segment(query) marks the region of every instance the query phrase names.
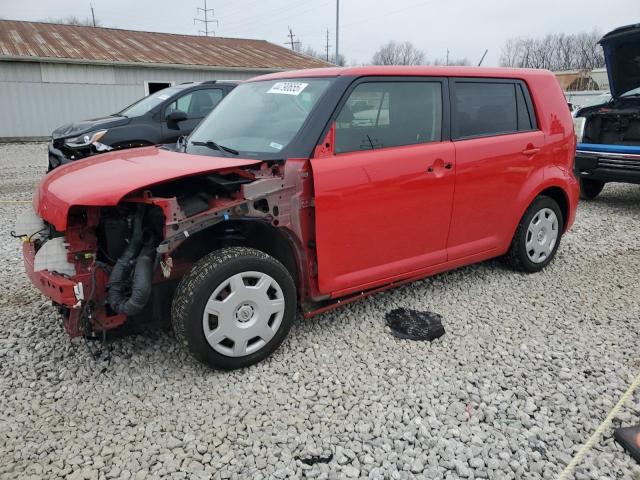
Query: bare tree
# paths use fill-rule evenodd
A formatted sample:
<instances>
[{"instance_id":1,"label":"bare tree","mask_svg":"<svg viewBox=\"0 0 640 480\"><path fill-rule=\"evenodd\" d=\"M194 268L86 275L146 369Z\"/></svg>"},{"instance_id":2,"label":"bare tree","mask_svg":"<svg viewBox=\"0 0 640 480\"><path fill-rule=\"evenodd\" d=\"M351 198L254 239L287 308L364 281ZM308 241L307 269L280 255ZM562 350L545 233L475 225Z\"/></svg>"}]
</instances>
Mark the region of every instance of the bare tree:
<instances>
[{"instance_id":1,"label":"bare tree","mask_svg":"<svg viewBox=\"0 0 640 480\"><path fill-rule=\"evenodd\" d=\"M520 57L521 45L517 38L509 38L505 43L502 48L500 60L500 65L507 67L515 67L518 62Z\"/></svg>"},{"instance_id":2,"label":"bare tree","mask_svg":"<svg viewBox=\"0 0 640 480\"><path fill-rule=\"evenodd\" d=\"M576 34L550 34L540 38L522 37L508 39L503 46L500 61L501 66L533 68L543 68L553 70L588 70L604 66L604 56L602 50L597 44L600 34L596 29L591 32L584 32Z\"/></svg>"},{"instance_id":3,"label":"bare tree","mask_svg":"<svg viewBox=\"0 0 640 480\"><path fill-rule=\"evenodd\" d=\"M42 21L47 23L51 23L71 25L86 26L94 26L92 19L88 17L80 18L74 15L69 15L69 16L57 18L53 18L49 17ZM101 26L101 22L97 19L95 21L95 26Z\"/></svg>"},{"instance_id":4,"label":"bare tree","mask_svg":"<svg viewBox=\"0 0 640 480\"><path fill-rule=\"evenodd\" d=\"M303 45L302 43L298 43L295 49L298 53L322 60L327 61L327 57L325 52L321 52L309 45ZM340 54L337 62L336 59L335 54L330 54L329 57L328 62L340 66L345 66L347 63L346 59L344 55Z\"/></svg>"},{"instance_id":5,"label":"bare tree","mask_svg":"<svg viewBox=\"0 0 640 480\"><path fill-rule=\"evenodd\" d=\"M379 49L373 56L371 63L377 65L418 65L425 64L425 55L423 51L417 48L410 42L406 42L398 43L394 41L390 41Z\"/></svg>"},{"instance_id":6,"label":"bare tree","mask_svg":"<svg viewBox=\"0 0 640 480\"><path fill-rule=\"evenodd\" d=\"M336 53L332 54L331 54L329 58L329 62L334 64L338 66L346 66L347 62L346 58L343 54L339 54L337 60L335 54ZM321 56L320 58L325 58Z\"/></svg>"},{"instance_id":7,"label":"bare tree","mask_svg":"<svg viewBox=\"0 0 640 480\"><path fill-rule=\"evenodd\" d=\"M449 58L448 60L444 58L438 58L433 61L433 65L438 66L442 66L446 65L451 66L466 66L470 65L469 59L465 57L459 58Z\"/></svg>"},{"instance_id":8,"label":"bare tree","mask_svg":"<svg viewBox=\"0 0 640 480\"><path fill-rule=\"evenodd\" d=\"M584 32L576 35L575 44L579 57L579 68L589 69L601 67L605 66L604 54L597 42L601 36L599 32L595 29L591 32Z\"/></svg>"}]
</instances>

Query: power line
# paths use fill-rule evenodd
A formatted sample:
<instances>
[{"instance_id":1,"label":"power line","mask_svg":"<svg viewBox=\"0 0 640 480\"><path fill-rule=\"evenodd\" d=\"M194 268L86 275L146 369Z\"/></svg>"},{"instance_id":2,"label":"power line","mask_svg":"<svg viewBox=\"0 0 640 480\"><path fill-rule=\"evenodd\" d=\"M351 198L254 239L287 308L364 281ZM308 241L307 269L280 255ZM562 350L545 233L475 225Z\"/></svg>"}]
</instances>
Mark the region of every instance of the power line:
<instances>
[{"instance_id":1,"label":"power line","mask_svg":"<svg viewBox=\"0 0 640 480\"><path fill-rule=\"evenodd\" d=\"M380 18L386 18L392 15L406 11L414 8L421 7L434 2L434 0L422 0L414 4L410 5L402 8L386 12L383 14L369 17L361 18L353 22L349 22L344 26L351 26L360 24L368 22L372 20L376 20Z\"/></svg>"},{"instance_id":2,"label":"power line","mask_svg":"<svg viewBox=\"0 0 640 480\"><path fill-rule=\"evenodd\" d=\"M204 8L197 7L197 14L199 15L201 11L204 15L204 19L198 18L194 18L194 26L197 22L201 22L204 26L204 31L200 30L199 29L199 33L206 35L204 36L209 36L209 23L215 23L217 27L219 25L218 20L214 19L215 18L209 19L209 12L211 12L212 18L214 14L214 8L207 8L207 0L204 0ZM211 32L215 37L215 33L212 29Z\"/></svg>"},{"instance_id":3,"label":"power line","mask_svg":"<svg viewBox=\"0 0 640 480\"><path fill-rule=\"evenodd\" d=\"M241 14L244 15L247 11L247 7L264 2L264 0L254 0L246 3L242 2L237 2L231 5L231 9L227 9L226 5L223 10L220 14L231 15Z\"/></svg>"},{"instance_id":4,"label":"power line","mask_svg":"<svg viewBox=\"0 0 640 480\"><path fill-rule=\"evenodd\" d=\"M304 14L318 9L332 2L334 0L327 0L321 3L307 4L302 2L287 6L281 9L274 9L270 11L268 15L269 23L272 24L279 21L290 21ZM248 28L252 28L257 25L264 25L265 21L265 14L260 14L253 18L244 19L239 21L224 22L225 30L230 29L242 31ZM302 10L296 11L297 7L304 7L306 6L310 7Z\"/></svg>"}]
</instances>

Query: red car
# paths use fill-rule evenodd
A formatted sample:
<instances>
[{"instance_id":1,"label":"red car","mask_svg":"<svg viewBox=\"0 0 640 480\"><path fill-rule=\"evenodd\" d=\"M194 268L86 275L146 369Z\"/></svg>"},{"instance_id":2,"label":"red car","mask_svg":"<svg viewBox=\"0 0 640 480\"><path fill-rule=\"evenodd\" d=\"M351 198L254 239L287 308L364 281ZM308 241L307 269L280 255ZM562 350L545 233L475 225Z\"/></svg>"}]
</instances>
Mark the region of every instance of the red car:
<instances>
[{"instance_id":1,"label":"red car","mask_svg":"<svg viewBox=\"0 0 640 480\"><path fill-rule=\"evenodd\" d=\"M175 151L156 146L107 153L59 167L42 180L33 201L35 213L18 219L17 233L23 235L25 268L34 285L60 307L70 336L92 335L130 323L171 321L177 338L200 360L213 367L229 369L247 366L265 358L282 343L300 307L306 317L393 286L502 255L517 269L537 273L553 259L563 235L574 221L580 187L573 173L575 138L571 116L556 78L548 71L449 67L356 67L284 72L255 78L236 87Z\"/></svg>"}]
</instances>

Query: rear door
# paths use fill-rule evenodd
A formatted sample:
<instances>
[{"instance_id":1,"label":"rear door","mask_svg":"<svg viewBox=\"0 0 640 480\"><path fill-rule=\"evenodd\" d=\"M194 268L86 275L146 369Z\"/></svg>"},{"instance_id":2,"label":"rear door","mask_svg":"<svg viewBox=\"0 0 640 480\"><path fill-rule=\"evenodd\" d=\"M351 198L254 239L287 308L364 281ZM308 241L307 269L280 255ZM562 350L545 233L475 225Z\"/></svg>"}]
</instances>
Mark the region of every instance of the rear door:
<instances>
[{"instance_id":1,"label":"rear door","mask_svg":"<svg viewBox=\"0 0 640 480\"><path fill-rule=\"evenodd\" d=\"M162 131L164 143L171 143L176 141L181 135L188 135L209 112L217 105L224 95L223 89L219 88L205 88L191 91L178 97L172 102L165 106L162 116ZM167 116L173 112L179 110L185 112L187 116L187 120L182 121L174 125L167 121Z\"/></svg>"},{"instance_id":2,"label":"rear door","mask_svg":"<svg viewBox=\"0 0 640 480\"><path fill-rule=\"evenodd\" d=\"M517 80L487 79L455 79L450 81L451 89L452 138L456 153L456 179L451 228L448 243L448 259L453 260L498 249L511 238L514 219L516 201L524 185L532 176L540 175L543 162L544 133L538 130L531 100L525 83Z\"/></svg>"},{"instance_id":3,"label":"rear door","mask_svg":"<svg viewBox=\"0 0 640 480\"><path fill-rule=\"evenodd\" d=\"M454 148L448 137L448 97L446 80L430 78L403 78L386 77L360 79L349 91L339 107L335 123L334 155L312 159L315 194L316 234L320 290L324 293L344 294L357 289L369 288L427 266L446 261L446 242L449 225L454 183Z\"/></svg>"}]
</instances>

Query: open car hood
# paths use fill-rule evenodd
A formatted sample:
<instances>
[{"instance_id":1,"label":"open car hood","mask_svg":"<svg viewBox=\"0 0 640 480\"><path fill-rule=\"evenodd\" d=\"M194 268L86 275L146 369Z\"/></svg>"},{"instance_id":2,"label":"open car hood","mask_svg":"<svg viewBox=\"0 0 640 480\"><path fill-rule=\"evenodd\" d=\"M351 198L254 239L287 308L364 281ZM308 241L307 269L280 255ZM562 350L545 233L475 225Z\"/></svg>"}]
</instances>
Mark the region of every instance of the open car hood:
<instances>
[{"instance_id":1,"label":"open car hood","mask_svg":"<svg viewBox=\"0 0 640 480\"><path fill-rule=\"evenodd\" d=\"M613 99L635 88L640 87L640 24L636 24L618 28L606 34L599 42L603 49L608 73L610 89Z\"/></svg>"},{"instance_id":2,"label":"open car hood","mask_svg":"<svg viewBox=\"0 0 640 480\"><path fill-rule=\"evenodd\" d=\"M114 151L67 164L53 170L41 181L34 196L33 205L37 214L60 231L66 230L69 209L74 206L115 206L128 194L149 187L181 178L260 164L260 160L195 155L170 151L155 147L145 147L133 149Z\"/></svg>"}]
</instances>

